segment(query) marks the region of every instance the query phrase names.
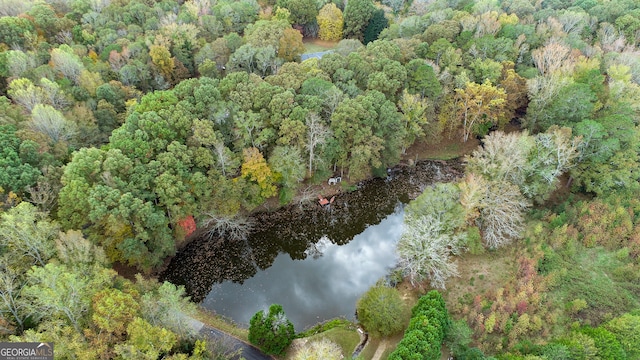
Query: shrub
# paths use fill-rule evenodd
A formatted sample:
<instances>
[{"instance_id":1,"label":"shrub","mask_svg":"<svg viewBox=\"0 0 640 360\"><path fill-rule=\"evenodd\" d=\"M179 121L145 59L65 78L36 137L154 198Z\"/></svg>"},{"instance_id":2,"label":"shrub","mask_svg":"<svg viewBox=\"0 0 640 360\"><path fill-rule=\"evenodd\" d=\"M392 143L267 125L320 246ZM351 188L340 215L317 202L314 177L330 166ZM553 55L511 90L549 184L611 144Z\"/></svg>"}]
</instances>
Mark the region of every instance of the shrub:
<instances>
[{"instance_id":1,"label":"shrub","mask_svg":"<svg viewBox=\"0 0 640 360\"><path fill-rule=\"evenodd\" d=\"M313 341L298 350L293 357L294 360L338 360L343 358L342 349L334 342L326 338L321 338L323 339Z\"/></svg>"},{"instance_id":2,"label":"shrub","mask_svg":"<svg viewBox=\"0 0 640 360\"><path fill-rule=\"evenodd\" d=\"M452 321L445 342L447 346L450 350L452 355L457 357L465 353L469 350L468 346L472 340L473 330L469 326L464 320Z\"/></svg>"},{"instance_id":3,"label":"shrub","mask_svg":"<svg viewBox=\"0 0 640 360\"><path fill-rule=\"evenodd\" d=\"M587 302L583 299L576 299L566 304L566 309L569 314L575 314L588 307Z\"/></svg>"}]
</instances>

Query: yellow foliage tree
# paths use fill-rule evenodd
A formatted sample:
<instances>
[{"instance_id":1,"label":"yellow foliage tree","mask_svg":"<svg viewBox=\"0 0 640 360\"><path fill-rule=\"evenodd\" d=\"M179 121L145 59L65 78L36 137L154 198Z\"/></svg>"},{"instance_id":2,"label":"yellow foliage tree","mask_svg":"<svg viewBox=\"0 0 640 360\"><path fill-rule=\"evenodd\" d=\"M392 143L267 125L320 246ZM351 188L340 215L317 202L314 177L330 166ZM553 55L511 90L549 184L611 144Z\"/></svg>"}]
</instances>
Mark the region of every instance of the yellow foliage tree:
<instances>
[{"instance_id":1,"label":"yellow foliage tree","mask_svg":"<svg viewBox=\"0 0 640 360\"><path fill-rule=\"evenodd\" d=\"M333 41L338 41L342 39L343 35L343 15L341 10L333 3L329 3L322 7L317 17L317 22L319 26L319 36L322 40Z\"/></svg>"},{"instance_id":2,"label":"yellow foliage tree","mask_svg":"<svg viewBox=\"0 0 640 360\"><path fill-rule=\"evenodd\" d=\"M275 179L274 175L263 156L257 148L253 147L252 148L243 149L243 158L244 160L241 169L241 176L249 180L256 182L260 188L260 195L264 198L269 198L277 193L277 187L274 185Z\"/></svg>"},{"instance_id":3,"label":"yellow foliage tree","mask_svg":"<svg viewBox=\"0 0 640 360\"><path fill-rule=\"evenodd\" d=\"M297 30L292 28L288 28L283 31L283 34L279 41L278 56L283 59L287 61L294 61L299 58L305 49L302 41L303 37L301 33Z\"/></svg>"},{"instance_id":4,"label":"yellow foliage tree","mask_svg":"<svg viewBox=\"0 0 640 360\"><path fill-rule=\"evenodd\" d=\"M457 120L461 123L463 131L463 139L466 143L470 135L474 135L481 134L490 127L496 125L501 128L508 120L506 112L506 104L507 96L505 90L492 85L490 81L486 80L483 84L479 84L471 82L467 83L465 89L455 89L455 107Z\"/></svg>"},{"instance_id":5,"label":"yellow foliage tree","mask_svg":"<svg viewBox=\"0 0 640 360\"><path fill-rule=\"evenodd\" d=\"M174 60L171 56L171 54L168 49L164 46L160 45L151 45L149 54L153 63L167 79L171 79L175 66Z\"/></svg>"}]
</instances>

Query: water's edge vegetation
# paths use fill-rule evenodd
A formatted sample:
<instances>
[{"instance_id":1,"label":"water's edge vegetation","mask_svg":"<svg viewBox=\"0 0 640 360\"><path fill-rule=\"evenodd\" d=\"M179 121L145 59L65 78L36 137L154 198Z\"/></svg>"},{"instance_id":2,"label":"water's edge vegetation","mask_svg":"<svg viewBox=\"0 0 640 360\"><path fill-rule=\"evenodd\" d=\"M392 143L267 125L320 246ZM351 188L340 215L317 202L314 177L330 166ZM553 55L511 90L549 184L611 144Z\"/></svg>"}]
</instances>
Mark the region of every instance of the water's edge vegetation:
<instances>
[{"instance_id":1,"label":"water's edge vegetation","mask_svg":"<svg viewBox=\"0 0 640 360\"><path fill-rule=\"evenodd\" d=\"M178 259L200 240L189 243L190 236L222 238L208 256L217 257L273 223L301 220L295 209L326 201L336 210L333 217L316 217L346 225L350 213L339 207L387 207L391 204L369 203L356 191L330 198L336 187L351 190L366 178L385 178L399 164L420 167L423 154L466 153L465 166L446 182L412 190L398 247L398 270L372 288L355 304L373 345L359 355L365 358L438 359L441 338L449 355L461 359L637 359L640 355L640 202L640 107L640 11L633 0L532 1L528 0L259 0L4 0L0 8L0 340L54 342L57 359L222 359L234 356L213 339L202 339L189 324L197 306L186 297L185 288L149 276L154 270L181 271ZM310 354L327 359L351 354L339 335L354 330L327 326L327 339L313 338L285 354L293 336L285 310L274 305L272 313L256 313L247 336L268 352L298 360ZM293 231L286 252L300 257L315 237ZM361 227L323 225L336 242L347 242ZM268 266L274 257L264 250L245 266ZM309 43L332 52L300 61ZM202 268L185 276L197 280L216 270ZM195 301L204 294L189 287ZM468 146L479 139L481 146L469 151ZM259 212L283 206L285 211Z\"/></svg>"}]
</instances>

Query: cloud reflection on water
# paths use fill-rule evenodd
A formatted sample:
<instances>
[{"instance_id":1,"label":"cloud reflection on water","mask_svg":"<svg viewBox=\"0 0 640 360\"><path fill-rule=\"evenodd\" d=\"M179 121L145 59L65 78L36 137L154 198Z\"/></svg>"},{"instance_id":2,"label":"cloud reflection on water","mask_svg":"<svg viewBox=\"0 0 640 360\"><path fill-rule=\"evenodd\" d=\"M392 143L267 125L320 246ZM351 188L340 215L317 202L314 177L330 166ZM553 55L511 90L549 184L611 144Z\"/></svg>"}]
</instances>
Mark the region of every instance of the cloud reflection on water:
<instances>
[{"instance_id":1,"label":"cloud reflection on water","mask_svg":"<svg viewBox=\"0 0 640 360\"><path fill-rule=\"evenodd\" d=\"M396 263L395 247L402 231L403 211L396 211L378 224L367 228L346 245L337 245L326 241L316 244L316 249L322 251L322 256L314 258L311 252L305 260L292 260L288 254L282 253L277 256L272 266L245 281L242 285L228 281L213 285L212 290L203 301L203 306L231 318L239 323L248 324L252 315L259 310L266 309L273 303L280 303L298 331L323 320L339 316L353 318L357 299L372 285L387 273Z\"/></svg>"}]
</instances>

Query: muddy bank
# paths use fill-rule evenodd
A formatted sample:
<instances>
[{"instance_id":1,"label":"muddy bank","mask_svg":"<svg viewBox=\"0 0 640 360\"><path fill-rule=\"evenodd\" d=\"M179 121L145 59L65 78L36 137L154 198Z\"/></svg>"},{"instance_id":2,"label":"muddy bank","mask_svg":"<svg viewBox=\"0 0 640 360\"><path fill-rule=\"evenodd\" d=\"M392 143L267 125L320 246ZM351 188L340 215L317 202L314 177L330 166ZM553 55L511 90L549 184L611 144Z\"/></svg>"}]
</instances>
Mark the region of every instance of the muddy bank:
<instances>
[{"instance_id":1,"label":"muddy bank","mask_svg":"<svg viewBox=\"0 0 640 360\"><path fill-rule=\"evenodd\" d=\"M229 280L239 283L255 275L257 271L269 268L279 253L286 253L294 260L314 256L314 250L319 239L325 238L338 245L346 244L356 235L364 231L368 226L376 224L393 212L400 202L405 203L419 195L426 187L434 183L452 181L462 176L464 172L461 160L444 161L420 161L414 166L399 166L389 170L387 178L374 178L359 183L355 191L338 193L330 206L319 206L316 199L306 203L288 206L272 212L262 212L251 215L257 226L247 239L238 241L221 238L197 237L174 256L159 277L176 284L183 285L194 301L199 302L207 295L213 284Z\"/></svg>"}]
</instances>

